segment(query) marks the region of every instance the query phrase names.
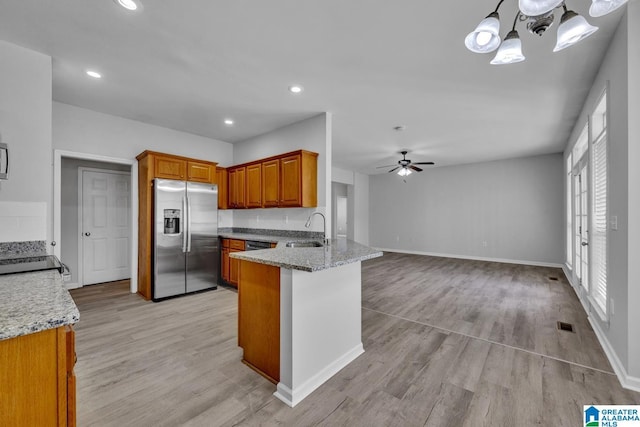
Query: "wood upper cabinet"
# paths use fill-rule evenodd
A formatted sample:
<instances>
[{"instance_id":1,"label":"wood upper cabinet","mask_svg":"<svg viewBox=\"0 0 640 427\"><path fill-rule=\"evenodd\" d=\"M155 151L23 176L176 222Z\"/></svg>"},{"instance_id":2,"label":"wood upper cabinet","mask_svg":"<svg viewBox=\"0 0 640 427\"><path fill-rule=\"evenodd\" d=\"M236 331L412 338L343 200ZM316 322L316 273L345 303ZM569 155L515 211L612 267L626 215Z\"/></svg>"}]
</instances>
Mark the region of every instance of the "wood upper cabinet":
<instances>
[{"instance_id":1,"label":"wood upper cabinet","mask_svg":"<svg viewBox=\"0 0 640 427\"><path fill-rule=\"evenodd\" d=\"M0 426L50 426L54 427L75 426L75 375L73 371L75 363L75 344L72 326L63 326L56 328L42 331L0 341Z\"/></svg>"},{"instance_id":2,"label":"wood upper cabinet","mask_svg":"<svg viewBox=\"0 0 640 427\"><path fill-rule=\"evenodd\" d=\"M217 182L216 177L216 168L209 163L200 162L192 161L187 161L187 180L192 182L215 183Z\"/></svg>"},{"instance_id":3,"label":"wood upper cabinet","mask_svg":"<svg viewBox=\"0 0 640 427\"><path fill-rule=\"evenodd\" d=\"M218 187L218 209L228 209L228 174L226 168L216 167L216 180Z\"/></svg>"},{"instance_id":4,"label":"wood upper cabinet","mask_svg":"<svg viewBox=\"0 0 640 427\"><path fill-rule=\"evenodd\" d=\"M228 187L230 208L289 207L317 207L317 153L301 150L265 159L253 163L240 165L228 169L228 175L229 183Z\"/></svg>"},{"instance_id":5,"label":"wood upper cabinet","mask_svg":"<svg viewBox=\"0 0 640 427\"><path fill-rule=\"evenodd\" d=\"M262 207L262 163L257 163L255 164L246 165L246 208L258 208Z\"/></svg>"},{"instance_id":6,"label":"wood upper cabinet","mask_svg":"<svg viewBox=\"0 0 640 427\"><path fill-rule=\"evenodd\" d=\"M280 170L281 174L280 181L280 201L279 206L284 207L317 207L317 153L313 153L302 150L295 154L288 155L280 159Z\"/></svg>"},{"instance_id":7,"label":"wood upper cabinet","mask_svg":"<svg viewBox=\"0 0 640 427\"><path fill-rule=\"evenodd\" d=\"M158 155L154 155L153 158L154 167L155 171L154 178L163 178L180 180L184 180L186 175L185 174L187 162L185 160L171 156Z\"/></svg>"},{"instance_id":8,"label":"wood upper cabinet","mask_svg":"<svg viewBox=\"0 0 640 427\"><path fill-rule=\"evenodd\" d=\"M151 299L152 274L151 263L153 256L152 250L154 213L152 180L156 178L160 178L216 184L218 176L216 169L216 163L207 161L151 151L147 150L137 156L138 164L138 203L139 207L138 224L138 293L147 300Z\"/></svg>"},{"instance_id":9,"label":"wood upper cabinet","mask_svg":"<svg viewBox=\"0 0 640 427\"><path fill-rule=\"evenodd\" d=\"M246 206L245 197L246 169L243 165L242 167L236 167L228 169L228 189L229 207L234 209L241 208L245 208Z\"/></svg>"},{"instance_id":10,"label":"wood upper cabinet","mask_svg":"<svg viewBox=\"0 0 640 427\"><path fill-rule=\"evenodd\" d=\"M271 159L273 160L266 161L262 163L262 197L263 207L278 207L280 200L280 159Z\"/></svg>"}]
</instances>

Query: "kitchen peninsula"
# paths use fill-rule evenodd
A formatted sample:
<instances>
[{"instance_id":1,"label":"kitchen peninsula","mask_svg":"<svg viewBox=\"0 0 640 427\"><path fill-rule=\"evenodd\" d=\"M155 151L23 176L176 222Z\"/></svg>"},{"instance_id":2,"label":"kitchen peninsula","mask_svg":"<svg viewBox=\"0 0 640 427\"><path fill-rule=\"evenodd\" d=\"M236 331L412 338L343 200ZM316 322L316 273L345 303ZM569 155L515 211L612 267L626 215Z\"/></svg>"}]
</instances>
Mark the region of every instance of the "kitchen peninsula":
<instances>
[{"instance_id":1,"label":"kitchen peninsula","mask_svg":"<svg viewBox=\"0 0 640 427\"><path fill-rule=\"evenodd\" d=\"M240 259L238 295L239 307L238 336L239 346L243 348L243 361L277 385L276 397L293 407L336 373L364 352L361 337L361 261L382 256L382 252L346 239L333 239L328 247L304 247L304 242L297 242L296 247L289 247L287 242L280 241L274 249L232 253L230 257Z\"/></svg>"}]
</instances>

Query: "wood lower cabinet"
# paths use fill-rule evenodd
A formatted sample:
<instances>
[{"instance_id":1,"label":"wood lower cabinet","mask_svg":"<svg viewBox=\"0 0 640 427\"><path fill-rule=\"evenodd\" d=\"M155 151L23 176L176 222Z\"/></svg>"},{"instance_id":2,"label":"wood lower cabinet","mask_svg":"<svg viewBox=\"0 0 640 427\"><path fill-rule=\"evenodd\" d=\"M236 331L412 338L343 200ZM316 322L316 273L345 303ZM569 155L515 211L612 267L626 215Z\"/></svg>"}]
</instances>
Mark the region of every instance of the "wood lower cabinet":
<instances>
[{"instance_id":1,"label":"wood lower cabinet","mask_svg":"<svg viewBox=\"0 0 640 427\"><path fill-rule=\"evenodd\" d=\"M238 289L238 344L243 350L243 362L261 374L274 383L278 383L280 379L280 268L273 266L240 260L240 275Z\"/></svg>"},{"instance_id":2,"label":"wood lower cabinet","mask_svg":"<svg viewBox=\"0 0 640 427\"><path fill-rule=\"evenodd\" d=\"M152 250L154 213L153 196L153 179L160 178L216 184L218 175L216 168L217 163L204 160L189 158L151 151L145 151L136 157L138 161L138 203L139 207L138 222L138 293L147 300L151 300L152 276L151 264L153 257L153 248Z\"/></svg>"},{"instance_id":3,"label":"wood lower cabinet","mask_svg":"<svg viewBox=\"0 0 640 427\"><path fill-rule=\"evenodd\" d=\"M75 376L74 372L75 358L75 345L74 332L71 326L65 326L0 341L0 426L37 426L41 427L54 426L76 426L75 413Z\"/></svg>"},{"instance_id":4,"label":"wood lower cabinet","mask_svg":"<svg viewBox=\"0 0 640 427\"><path fill-rule=\"evenodd\" d=\"M221 275L223 280L228 284L234 287L238 287L239 267L239 260L229 257L230 253L244 251L245 249L245 241L236 239L222 239L221 264Z\"/></svg>"}]
</instances>

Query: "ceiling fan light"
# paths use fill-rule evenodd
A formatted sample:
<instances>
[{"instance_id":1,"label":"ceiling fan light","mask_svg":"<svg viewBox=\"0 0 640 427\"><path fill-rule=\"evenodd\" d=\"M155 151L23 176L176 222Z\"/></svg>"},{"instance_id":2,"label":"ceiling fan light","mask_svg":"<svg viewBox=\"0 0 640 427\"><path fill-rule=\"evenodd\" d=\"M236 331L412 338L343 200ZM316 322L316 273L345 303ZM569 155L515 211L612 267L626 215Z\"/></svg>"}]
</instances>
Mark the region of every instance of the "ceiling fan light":
<instances>
[{"instance_id":1,"label":"ceiling fan light","mask_svg":"<svg viewBox=\"0 0 640 427\"><path fill-rule=\"evenodd\" d=\"M519 8L522 13L527 16L532 17L542 15L554 9L562 4L565 0L519 0Z\"/></svg>"},{"instance_id":2,"label":"ceiling fan light","mask_svg":"<svg viewBox=\"0 0 640 427\"><path fill-rule=\"evenodd\" d=\"M479 23L475 30L468 34L465 39L465 45L470 51L478 53L486 53L491 52L498 48L500 41L499 31L500 27L499 16L497 12L493 12Z\"/></svg>"},{"instance_id":3,"label":"ceiling fan light","mask_svg":"<svg viewBox=\"0 0 640 427\"><path fill-rule=\"evenodd\" d=\"M557 52L575 44L597 31L598 27L593 26L588 23L585 18L572 11L566 11L561 18L561 23L558 29L557 38L557 42L553 52Z\"/></svg>"},{"instance_id":4,"label":"ceiling fan light","mask_svg":"<svg viewBox=\"0 0 640 427\"><path fill-rule=\"evenodd\" d=\"M522 48L521 41L516 30L512 30L506 36L494 58L490 63L496 65L510 64L524 61L525 57L522 52Z\"/></svg>"},{"instance_id":5,"label":"ceiling fan light","mask_svg":"<svg viewBox=\"0 0 640 427\"><path fill-rule=\"evenodd\" d=\"M413 172L411 170L406 167L403 167L398 170L397 174L404 177L409 175Z\"/></svg>"},{"instance_id":6,"label":"ceiling fan light","mask_svg":"<svg viewBox=\"0 0 640 427\"><path fill-rule=\"evenodd\" d=\"M592 4L590 7L589 12L590 16L595 17L600 17L609 14L623 5L628 1L626 0L593 0Z\"/></svg>"}]
</instances>

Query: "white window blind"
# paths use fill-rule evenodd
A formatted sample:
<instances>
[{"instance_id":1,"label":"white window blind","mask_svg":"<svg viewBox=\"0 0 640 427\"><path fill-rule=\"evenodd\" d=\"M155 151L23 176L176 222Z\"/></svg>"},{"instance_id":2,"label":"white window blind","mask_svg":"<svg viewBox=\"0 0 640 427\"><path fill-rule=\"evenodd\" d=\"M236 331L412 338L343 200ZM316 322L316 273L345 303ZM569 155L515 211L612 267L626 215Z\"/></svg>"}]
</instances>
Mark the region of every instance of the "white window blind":
<instances>
[{"instance_id":1,"label":"white window blind","mask_svg":"<svg viewBox=\"0 0 640 427\"><path fill-rule=\"evenodd\" d=\"M591 214L591 227L590 244L592 285L590 295L595 307L607 318L607 260L608 202L608 187L607 154L608 150L607 133L607 95L605 91L590 118L591 130L591 166L592 170L591 181L592 191Z\"/></svg>"},{"instance_id":2,"label":"white window blind","mask_svg":"<svg viewBox=\"0 0 640 427\"><path fill-rule=\"evenodd\" d=\"M565 185L566 193L566 263L571 269L573 258L573 243L572 200L572 159L571 153L568 154L566 161L566 181Z\"/></svg>"},{"instance_id":3,"label":"white window blind","mask_svg":"<svg viewBox=\"0 0 640 427\"><path fill-rule=\"evenodd\" d=\"M607 230L608 226L607 203L607 135L605 129L599 136L592 146L592 218L590 241L591 252L592 282L592 291L591 295L594 301L606 316L607 286Z\"/></svg>"}]
</instances>

